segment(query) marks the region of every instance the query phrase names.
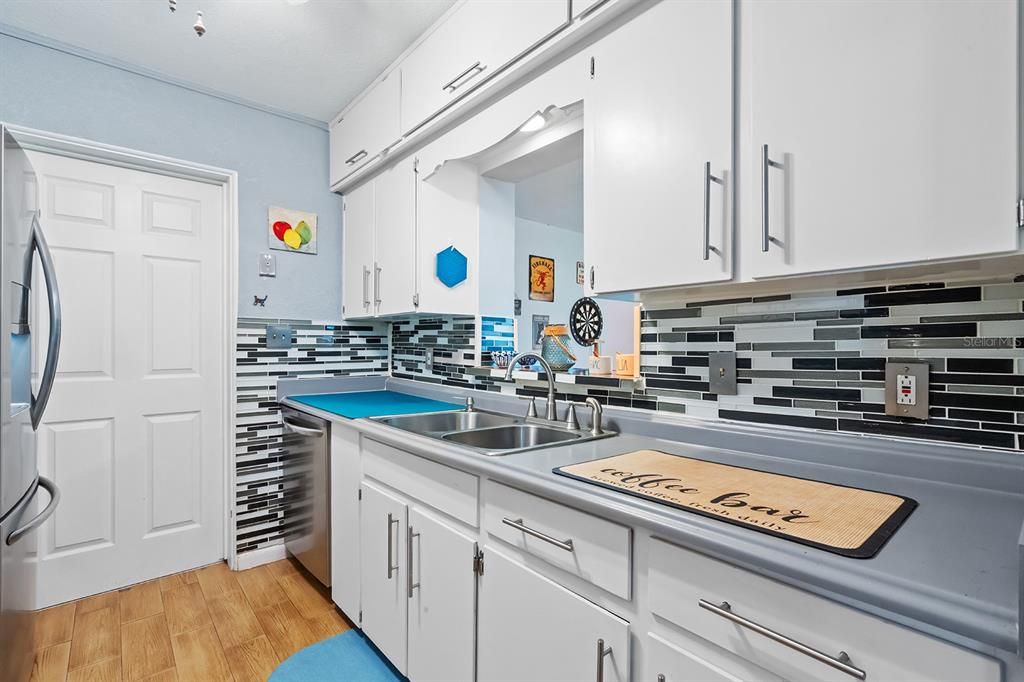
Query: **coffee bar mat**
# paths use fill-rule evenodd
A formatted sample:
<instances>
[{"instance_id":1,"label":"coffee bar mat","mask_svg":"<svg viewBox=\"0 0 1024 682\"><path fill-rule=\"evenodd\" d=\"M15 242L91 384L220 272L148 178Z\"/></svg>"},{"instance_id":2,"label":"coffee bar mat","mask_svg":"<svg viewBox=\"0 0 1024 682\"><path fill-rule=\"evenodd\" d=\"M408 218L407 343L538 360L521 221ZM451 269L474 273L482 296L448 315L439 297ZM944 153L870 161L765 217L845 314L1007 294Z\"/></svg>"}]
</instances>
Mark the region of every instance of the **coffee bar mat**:
<instances>
[{"instance_id":1,"label":"coffee bar mat","mask_svg":"<svg viewBox=\"0 0 1024 682\"><path fill-rule=\"evenodd\" d=\"M745 527L852 558L869 558L875 555L917 506L917 502L905 497L690 458L652 450L641 450L620 455L554 468L554 473Z\"/></svg>"}]
</instances>

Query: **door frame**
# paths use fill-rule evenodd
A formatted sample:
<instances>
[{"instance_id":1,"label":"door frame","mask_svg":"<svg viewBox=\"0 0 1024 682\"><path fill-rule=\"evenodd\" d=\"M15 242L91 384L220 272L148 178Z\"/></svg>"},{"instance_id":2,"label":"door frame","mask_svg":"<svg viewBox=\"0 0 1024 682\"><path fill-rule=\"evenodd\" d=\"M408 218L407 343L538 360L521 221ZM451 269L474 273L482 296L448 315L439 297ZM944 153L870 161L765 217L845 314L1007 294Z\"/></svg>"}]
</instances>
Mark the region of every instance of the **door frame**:
<instances>
[{"instance_id":1,"label":"door frame","mask_svg":"<svg viewBox=\"0 0 1024 682\"><path fill-rule=\"evenodd\" d=\"M224 479L222 513L224 521L221 553L232 570L237 570L236 535L232 501L235 484L234 452L235 448L235 405L236 383L235 348L237 336L238 286L238 175L236 171L26 127L4 123L4 127L14 134L24 149L222 186L224 192L223 213L224 236L223 289L226 293L221 303L226 338L223 350L225 376L222 404L226 418L223 442L224 459L223 463Z\"/></svg>"}]
</instances>

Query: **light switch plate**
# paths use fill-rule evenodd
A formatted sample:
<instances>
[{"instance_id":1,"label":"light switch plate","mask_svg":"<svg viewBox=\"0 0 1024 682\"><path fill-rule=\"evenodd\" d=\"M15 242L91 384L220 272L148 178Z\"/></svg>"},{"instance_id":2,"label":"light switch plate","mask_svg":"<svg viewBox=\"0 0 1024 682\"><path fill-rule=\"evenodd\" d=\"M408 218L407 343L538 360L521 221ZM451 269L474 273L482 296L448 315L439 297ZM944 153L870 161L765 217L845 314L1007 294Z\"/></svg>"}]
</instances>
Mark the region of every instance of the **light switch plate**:
<instances>
[{"instance_id":1,"label":"light switch plate","mask_svg":"<svg viewBox=\"0 0 1024 682\"><path fill-rule=\"evenodd\" d=\"M279 349L290 348L292 344L293 328L288 325L267 325L266 330L266 347L269 349Z\"/></svg>"},{"instance_id":2,"label":"light switch plate","mask_svg":"<svg viewBox=\"0 0 1024 682\"><path fill-rule=\"evenodd\" d=\"M926 420L929 416L929 363L917 361L888 361L885 366L885 414L894 416Z\"/></svg>"},{"instance_id":3,"label":"light switch plate","mask_svg":"<svg viewBox=\"0 0 1024 682\"><path fill-rule=\"evenodd\" d=\"M259 255L259 275L263 277L276 277L276 257L272 254L268 253L264 253Z\"/></svg>"},{"instance_id":4,"label":"light switch plate","mask_svg":"<svg viewBox=\"0 0 1024 682\"><path fill-rule=\"evenodd\" d=\"M719 395L737 395L736 355L735 351L724 351L709 353L709 392Z\"/></svg>"}]
</instances>

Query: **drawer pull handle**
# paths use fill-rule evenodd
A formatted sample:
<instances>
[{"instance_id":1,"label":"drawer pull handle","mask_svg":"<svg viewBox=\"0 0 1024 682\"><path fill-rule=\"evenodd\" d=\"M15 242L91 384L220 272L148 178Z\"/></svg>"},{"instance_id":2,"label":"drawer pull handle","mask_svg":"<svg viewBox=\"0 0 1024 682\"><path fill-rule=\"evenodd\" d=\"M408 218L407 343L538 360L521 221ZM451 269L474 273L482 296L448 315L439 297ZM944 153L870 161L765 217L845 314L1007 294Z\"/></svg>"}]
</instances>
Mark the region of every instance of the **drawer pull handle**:
<instances>
[{"instance_id":1,"label":"drawer pull handle","mask_svg":"<svg viewBox=\"0 0 1024 682\"><path fill-rule=\"evenodd\" d=\"M453 93L464 84L486 69L486 65L482 65L479 60L460 73L447 83L442 86L442 90L449 91L449 93ZM462 80L465 76L470 77Z\"/></svg>"},{"instance_id":2,"label":"drawer pull handle","mask_svg":"<svg viewBox=\"0 0 1024 682\"><path fill-rule=\"evenodd\" d=\"M698 599L698 605L702 608L742 626L796 651L860 680L866 680L866 672L852 665L848 654L844 651L840 651L837 657L833 657L748 619L734 613L730 604L726 602L717 605L703 599Z\"/></svg>"},{"instance_id":3,"label":"drawer pull handle","mask_svg":"<svg viewBox=\"0 0 1024 682\"><path fill-rule=\"evenodd\" d=\"M502 519L503 524L507 525L521 531L526 534L544 541L568 552L573 552L574 548L573 539L568 539L563 541L531 528L523 524L523 518L513 520L507 517Z\"/></svg>"},{"instance_id":4,"label":"drawer pull handle","mask_svg":"<svg viewBox=\"0 0 1024 682\"><path fill-rule=\"evenodd\" d=\"M345 162L346 165L351 165L361 160L369 154L365 149L359 151L347 159Z\"/></svg>"}]
</instances>

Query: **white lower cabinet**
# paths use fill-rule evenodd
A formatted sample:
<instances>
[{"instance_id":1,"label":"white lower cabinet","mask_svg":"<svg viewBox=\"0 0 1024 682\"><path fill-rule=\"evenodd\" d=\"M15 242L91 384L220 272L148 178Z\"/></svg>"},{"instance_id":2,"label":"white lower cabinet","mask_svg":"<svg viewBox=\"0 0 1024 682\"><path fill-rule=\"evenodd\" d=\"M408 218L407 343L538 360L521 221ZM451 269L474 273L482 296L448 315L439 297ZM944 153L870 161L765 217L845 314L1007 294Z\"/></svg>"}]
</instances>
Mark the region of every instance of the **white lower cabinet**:
<instances>
[{"instance_id":1,"label":"white lower cabinet","mask_svg":"<svg viewBox=\"0 0 1024 682\"><path fill-rule=\"evenodd\" d=\"M524 680L543 680L547 682L585 682L591 680L617 682L629 679L630 654L629 649L630 634L629 623L610 612L486 546L484 553L484 573L480 580L478 639L478 681L483 682L520 682Z\"/></svg>"},{"instance_id":2,"label":"white lower cabinet","mask_svg":"<svg viewBox=\"0 0 1024 682\"><path fill-rule=\"evenodd\" d=\"M330 498L331 502L330 520L331 536L331 581L332 599L351 620L357 620L360 607L360 541L361 533L359 517L361 472L360 435L353 429L336 423L331 426Z\"/></svg>"},{"instance_id":3,"label":"white lower cabinet","mask_svg":"<svg viewBox=\"0 0 1024 682\"><path fill-rule=\"evenodd\" d=\"M364 480L362 487L360 523L361 585L361 628L399 671L406 673L407 635L407 557L404 539L407 526L407 504L396 496Z\"/></svg>"},{"instance_id":4,"label":"white lower cabinet","mask_svg":"<svg viewBox=\"0 0 1024 682\"><path fill-rule=\"evenodd\" d=\"M475 541L438 516L419 508L397 495L370 481L363 480L360 512L361 626L364 632L399 671L415 682L468 682L473 679L477 576L474 571L477 546Z\"/></svg>"},{"instance_id":5,"label":"white lower cabinet","mask_svg":"<svg viewBox=\"0 0 1024 682\"><path fill-rule=\"evenodd\" d=\"M408 677L416 682L456 682L473 680L476 621L475 616L477 579L473 569L478 544L474 540L427 512L414 508L409 511L409 525L407 533L407 549L409 553L408 604Z\"/></svg>"}]
</instances>

